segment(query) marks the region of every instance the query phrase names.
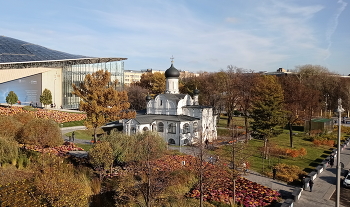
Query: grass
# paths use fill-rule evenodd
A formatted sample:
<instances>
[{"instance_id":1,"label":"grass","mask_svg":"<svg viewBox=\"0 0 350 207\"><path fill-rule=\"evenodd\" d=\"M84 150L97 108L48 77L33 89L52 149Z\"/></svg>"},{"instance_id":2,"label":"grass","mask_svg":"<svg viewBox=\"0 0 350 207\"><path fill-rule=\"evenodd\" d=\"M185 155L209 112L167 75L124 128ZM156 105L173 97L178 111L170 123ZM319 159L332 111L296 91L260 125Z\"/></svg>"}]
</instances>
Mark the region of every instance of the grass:
<instances>
[{"instance_id":1,"label":"grass","mask_svg":"<svg viewBox=\"0 0 350 207\"><path fill-rule=\"evenodd\" d=\"M235 124L235 125L244 127L245 125L244 121L244 117L233 117L233 120L232 118L231 124ZM220 117L219 124L218 122L217 127L225 127L226 129L227 125L227 118L228 120L227 116L225 116L221 115Z\"/></svg>"},{"instance_id":2,"label":"grass","mask_svg":"<svg viewBox=\"0 0 350 207\"><path fill-rule=\"evenodd\" d=\"M63 127L67 127L80 126L84 126L84 121L86 120L80 120L82 121L77 121L67 122L63 123Z\"/></svg>"},{"instance_id":3,"label":"grass","mask_svg":"<svg viewBox=\"0 0 350 207\"><path fill-rule=\"evenodd\" d=\"M93 146L92 144L81 144L77 143L76 146L83 148L85 151L89 151Z\"/></svg>"},{"instance_id":4,"label":"grass","mask_svg":"<svg viewBox=\"0 0 350 207\"><path fill-rule=\"evenodd\" d=\"M75 138L78 139L87 140L91 140L92 138L93 132L92 128L91 130L86 129L88 130L78 130L74 131L75 133ZM101 129L97 129L97 134L99 134L103 133L103 130ZM72 132L71 132L64 134L67 136L71 136L72 134Z\"/></svg>"},{"instance_id":5,"label":"grass","mask_svg":"<svg viewBox=\"0 0 350 207\"><path fill-rule=\"evenodd\" d=\"M261 140L255 139L250 140L245 150L241 153L246 156L249 156L248 160L251 166L252 170L262 173L264 167L264 171L270 171L272 166L278 163L284 163L290 165L295 165L300 167L300 169L306 172L310 172L314 170L320 163L323 160L330 154L333 148L326 146L322 146L316 147L311 141L304 133L299 131L298 134L293 136L293 149L299 149L303 147L307 150L307 154L303 158L279 157L270 157L270 159L262 159L262 154L259 148L263 147L265 141ZM269 142L277 145L284 148L290 148L289 131L285 130L284 129L283 133L275 137L270 138ZM227 157L228 160L231 155L231 146L224 146L216 153L220 153L220 157Z\"/></svg>"}]
</instances>

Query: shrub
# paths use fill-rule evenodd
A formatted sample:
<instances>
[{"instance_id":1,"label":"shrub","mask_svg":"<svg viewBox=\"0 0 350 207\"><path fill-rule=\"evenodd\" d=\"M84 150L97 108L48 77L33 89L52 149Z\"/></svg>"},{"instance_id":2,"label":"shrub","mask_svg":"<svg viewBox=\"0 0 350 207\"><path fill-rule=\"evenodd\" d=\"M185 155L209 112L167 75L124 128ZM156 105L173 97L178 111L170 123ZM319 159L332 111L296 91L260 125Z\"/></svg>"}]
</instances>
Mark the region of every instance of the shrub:
<instances>
[{"instance_id":1,"label":"shrub","mask_svg":"<svg viewBox=\"0 0 350 207\"><path fill-rule=\"evenodd\" d=\"M35 119L35 116L34 115L29 113L23 113L25 112L21 113L20 113L13 115L14 120L15 119L24 125L25 124L32 120L33 119Z\"/></svg>"},{"instance_id":2,"label":"shrub","mask_svg":"<svg viewBox=\"0 0 350 207\"><path fill-rule=\"evenodd\" d=\"M22 124L12 117L0 116L0 136L4 138L15 138L16 134L18 133L20 129Z\"/></svg>"},{"instance_id":3,"label":"shrub","mask_svg":"<svg viewBox=\"0 0 350 207\"><path fill-rule=\"evenodd\" d=\"M11 139L5 139L0 137L0 167L1 165L1 164L6 163L12 162L17 159L18 153L18 143L15 141Z\"/></svg>"},{"instance_id":4,"label":"shrub","mask_svg":"<svg viewBox=\"0 0 350 207\"><path fill-rule=\"evenodd\" d=\"M61 145L63 141L60 128L59 128L57 123L55 121L46 119L33 119L23 126L22 130L19 132L16 138L19 143L24 144L35 145L43 147L49 146L49 147Z\"/></svg>"},{"instance_id":5,"label":"shrub","mask_svg":"<svg viewBox=\"0 0 350 207\"><path fill-rule=\"evenodd\" d=\"M298 166L293 165L289 165L282 163L280 163L275 166L277 170L276 177L278 179L286 182L290 182L297 181L301 176L306 174L305 172L301 170ZM272 176L272 172L268 172L270 173L266 173L270 176Z\"/></svg>"}]
</instances>

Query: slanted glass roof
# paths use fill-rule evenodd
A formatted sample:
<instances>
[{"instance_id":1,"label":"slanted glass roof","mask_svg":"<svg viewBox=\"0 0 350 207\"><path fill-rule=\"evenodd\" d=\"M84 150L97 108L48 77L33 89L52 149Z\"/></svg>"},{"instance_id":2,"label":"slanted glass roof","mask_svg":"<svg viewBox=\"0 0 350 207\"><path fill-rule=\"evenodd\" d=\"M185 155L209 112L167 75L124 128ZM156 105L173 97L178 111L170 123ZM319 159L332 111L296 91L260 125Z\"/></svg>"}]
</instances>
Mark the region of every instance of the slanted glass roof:
<instances>
[{"instance_id":1,"label":"slanted glass roof","mask_svg":"<svg viewBox=\"0 0 350 207\"><path fill-rule=\"evenodd\" d=\"M87 64L103 62L107 62L125 60L128 58L101 58L91 57L79 55L75 55L50 49L42 46L30 43L16 39L4 36L0 36L0 68L26 67L41 66L46 67L51 64L56 66L60 65L69 64Z\"/></svg>"}]
</instances>

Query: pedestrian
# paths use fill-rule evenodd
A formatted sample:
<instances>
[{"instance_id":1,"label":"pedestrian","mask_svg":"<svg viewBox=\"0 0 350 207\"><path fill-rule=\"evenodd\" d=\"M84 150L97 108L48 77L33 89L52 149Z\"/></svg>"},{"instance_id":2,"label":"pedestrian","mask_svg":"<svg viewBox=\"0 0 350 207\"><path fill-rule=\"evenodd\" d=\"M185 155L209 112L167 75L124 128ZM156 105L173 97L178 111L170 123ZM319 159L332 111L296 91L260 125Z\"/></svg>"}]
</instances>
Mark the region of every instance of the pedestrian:
<instances>
[{"instance_id":1,"label":"pedestrian","mask_svg":"<svg viewBox=\"0 0 350 207\"><path fill-rule=\"evenodd\" d=\"M277 170L275 166L273 169L273 180L277 179L276 178L276 176Z\"/></svg>"},{"instance_id":2,"label":"pedestrian","mask_svg":"<svg viewBox=\"0 0 350 207\"><path fill-rule=\"evenodd\" d=\"M213 164L213 158L214 157L210 156L209 161L210 164Z\"/></svg>"},{"instance_id":3,"label":"pedestrian","mask_svg":"<svg viewBox=\"0 0 350 207\"><path fill-rule=\"evenodd\" d=\"M207 138L205 141L205 148L209 148L208 147L209 142Z\"/></svg>"},{"instance_id":4,"label":"pedestrian","mask_svg":"<svg viewBox=\"0 0 350 207\"><path fill-rule=\"evenodd\" d=\"M72 135L72 140L74 143L75 136L75 132L73 130Z\"/></svg>"},{"instance_id":5,"label":"pedestrian","mask_svg":"<svg viewBox=\"0 0 350 207\"><path fill-rule=\"evenodd\" d=\"M329 162L331 167L333 167L334 163L334 158L331 158Z\"/></svg>"},{"instance_id":6,"label":"pedestrian","mask_svg":"<svg viewBox=\"0 0 350 207\"><path fill-rule=\"evenodd\" d=\"M309 184L310 192L312 192L313 185L314 183L312 179L310 179Z\"/></svg>"}]
</instances>

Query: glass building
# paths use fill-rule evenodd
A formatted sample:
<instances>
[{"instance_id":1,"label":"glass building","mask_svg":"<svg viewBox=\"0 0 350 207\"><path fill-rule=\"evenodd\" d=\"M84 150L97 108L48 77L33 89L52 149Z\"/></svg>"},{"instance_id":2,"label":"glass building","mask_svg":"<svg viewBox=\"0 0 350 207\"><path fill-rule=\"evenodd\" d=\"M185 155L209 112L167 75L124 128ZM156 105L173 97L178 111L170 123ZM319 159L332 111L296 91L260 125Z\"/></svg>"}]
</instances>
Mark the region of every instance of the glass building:
<instances>
[{"instance_id":1,"label":"glass building","mask_svg":"<svg viewBox=\"0 0 350 207\"><path fill-rule=\"evenodd\" d=\"M108 70L111 74L111 81L118 80L118 86L117 90L122 90L123 86L124 62L127 58L110 57L104 58L75 55L50 49L34 44L8 37L0 36L0 103L6 103L6 97L9 91L14 91L17 95L22 105L27 105L31 104L41 106L40 99L40 95L44 89L49 89L53 97L53 104L59 107L70 109L77 109L79 106L79 98L71 94L72 90L72 84L79 85L84 79L87 74L95 72L99 70Z\"/></svg>"},{"instance_id":2,"label":"glass building","mask_svg":"<svg viewBox=\"0 0 350 207\"><path fill-rule=\"evenodd\" d=\"M111 74L111 82L117 80L119 88L116 90L122 90L124 85L123 80L124 80L123 76L124 66L123 62L103 62L105 63L86 64L72 65L68 65L63 67L62 92L63 102L62 106L65 108L79 108L79 98L72 94L72 84L78 85L83 82L86 75L95 72L99 70L108 70Z\"/></svg>"}]
</instances>

